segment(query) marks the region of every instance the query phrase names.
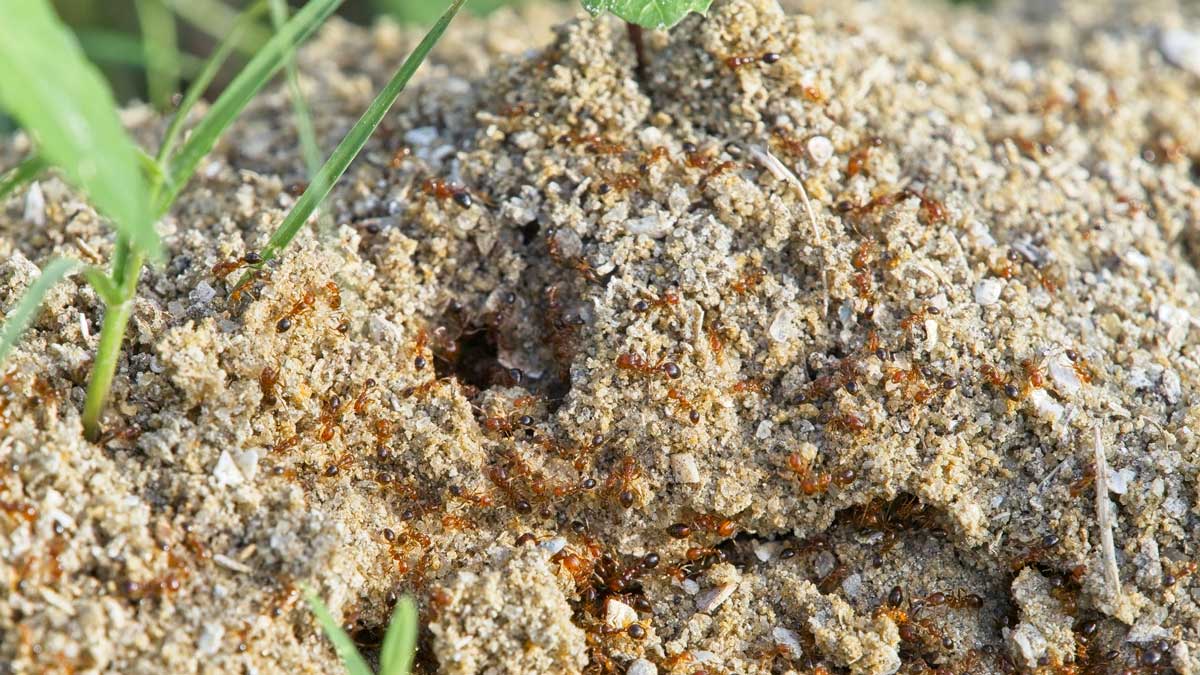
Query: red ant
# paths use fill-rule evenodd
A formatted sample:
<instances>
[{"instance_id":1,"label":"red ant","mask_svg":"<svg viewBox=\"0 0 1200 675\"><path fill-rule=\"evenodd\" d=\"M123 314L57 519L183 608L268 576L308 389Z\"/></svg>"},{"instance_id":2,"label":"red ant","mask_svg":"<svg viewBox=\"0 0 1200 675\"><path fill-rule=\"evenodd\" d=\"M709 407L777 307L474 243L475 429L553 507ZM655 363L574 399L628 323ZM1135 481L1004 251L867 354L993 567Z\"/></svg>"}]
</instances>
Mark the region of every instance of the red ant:
<instances>
[{"instance_id":1,"label":"red ant","mask_svg":"<svg viewBox=\"0 0 1200 675\"><path fill-rule=\"evenodd\" d=\"M758 61L768 65L776 64L782 58L780 54L776 52L766 52L759 55L736 55L727 57L723 60L726 66L735 71L745 66Z\"/></svg>"},{"instance_id":2,"label":"red ant","mask_svg":"<svg viewBox=\"0 0 1200 675\"><path fill-rule=\"evenodd\" d=\"M852 178L862 172L865 167L870 155L872 149L882 146L882 139L878 137L871 137L867 142L852 153L848 161L847 168L847 178Z\"/></svg>"},{"instance_id":3,"label":"red ant","mask_svg":"<svg viewBox=\"0 0 1200 675\"><path fill-rule=\"evenodd\" d=\"M677 305L680 299L677 293L670 291L666 291L660 297L652 298L648 301L644 299L639 299L634 303L633 308L635 312L644 313L656 309L665 309Z\"/></svg>"},{"instance_id":4,"label":"red ant","mask_svg":"<svg viewBox=\"0 0 1200 675\"><path fill-rule=\"evenodd\" d=\"M470 193L464 188L437 178L425 179L421 186L422 192L427 195L443 201L451 199L462 208L469 208L473 203Z\"/></svg>"},{"instance_id":5,"label":"red ant","mask_svg":"<svg viewBox=\"0 0 1200 675\"><path fill-rule=\"evenodd\" d=\"M212 274L219 279L225 279L228 275L237 270L245 267L262 264L263 260L262 256L255 252L251 252L244 255L242 258L220 262L214 265L211 270Z\"/></svg>"},{"instance_id":6,"label":"red ant","mask_svg":"<svg viewBox=\"0 0 1200 675\"><path fill-rule=\"evenodd\" d=\"M262 403L269 407L275 406L277 402L276 390L279 374L278 370L269 366L265 366L260 373L258 380L261 393L262 393Z\"/></svg>"},{"instance_id":7,"label":"red ant","mask_svg":"<svg viewBox=\"0 0 1200 675\"><path fill-rule=\"evenodd\" d=\"M627 509L633 506L637 497L633 483L641 476L641 470L636 460L630 456L625 456L621 461L617 469L605 480L605 491L611 494L616 492L618 501L622 507Z\"/></svg>"},{"instance_id":8,"label":"red ant","mask_svg":"<svg viewBox=\"0 0 1200 675\"><path fill-rule=\"evenodd\" d=\"M743 295L756 289L763 281L765 277L765 270L760 267L753 267L731 284L732 289L739 295Z\"/></svg>"},{"instance_id":9,"label":"red ant","mask_svg":"<svg viewBox=\"0 0 1200 675\"><path fill-rule=\"evenodd\" d=\"M648 376L661 372L671 379L677 379L681 376L682 372L678 365L672 362L667 362L665 356L652 366L644 356L631 351L623 353L617 358L616 365L618 369L635 372Z\"/></svg>"}]
</instances>

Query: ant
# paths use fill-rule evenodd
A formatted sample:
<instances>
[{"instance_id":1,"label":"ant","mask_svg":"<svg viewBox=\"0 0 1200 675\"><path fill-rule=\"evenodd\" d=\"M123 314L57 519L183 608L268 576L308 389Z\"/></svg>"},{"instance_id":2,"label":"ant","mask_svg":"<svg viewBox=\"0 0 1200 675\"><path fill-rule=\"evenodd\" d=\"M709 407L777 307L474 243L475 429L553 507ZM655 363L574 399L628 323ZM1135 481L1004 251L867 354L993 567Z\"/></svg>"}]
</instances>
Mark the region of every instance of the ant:
<instances>
[{"instance_id":1,"label":"ant","mask_svg":"<svg viewBox=\"0 0 1200 675\"><path fill-rule=\"evenodd\" d=\"M637 499L634 483L641 475L641 469L634 457L626 455L621 461L617 469L605 480L605 491L609 493L616 493L618 501L622 507L627 509L632 507Z\"/></svg>"},{"instance_id":2,"label":"ant","mask_svg":"<svg viewBox=\"0 0 1200 675\"><path fill-rule=\"evenodd\" d=\"M405 161L412 155L412 149L405 145L399 145L391 157L388 166L392 169L400 169Z\"/></svg>"},{"instance_id":3,"label":"ant","mask_svg":"<svg viewBox=\"0 0 1200 675\"><path fill-rule=\"evenodd\" d=\"M265 366L260 373L258 379L260 390L262 394L262 403L269 407L275 406L277 402L277 398L275 390L278 382L279 374L278 369L269 366Z\"/></svg>"},{"instance_id":4,"label":"ant","mask_svg":"<svg viewBox=\"0 0 1200 675\"><path fill-rule=\"evenodd\" d=\"M674 387L670 387L667 392L667 398L676 402L681 410L688 413L689 421L694 424L699 423L701 416L699 412L680 390Z\"/></svg>"},{"instance_id":5,"label":"ant","mask_svg":"<svg viewBox=\"0 0 1200 675\"><path fill-rule=\"evenodd\" d=\"M833 416L827 420L826 425L827 429L836 433L851 434L857 434L866 430L868 425L867 422L857 415L847 413Z\"/></svg>"},{"instance_id":6,"label":"ant","mask_svg":"<svg viewBox=\"0 0 1200 675\"><path fill-rule=\"evenodd\" d=\"M370 392L376 385L376 381L372 378L368 378L363 384L359 394L354 401L353 408L355 414L360 416L364 413L369 402L368 396Z\"/></svg>"},{"instance_id":7,"label":"ant","mask_svg":"<svg viewBox=\"0 0 1200 675\"><path fill-rule=\"evenodd\" d=\"M1049 534L1042 537L1042 539L1025 553L1013 559L1010 563L1010 569L1014 572L1020 571L1024 567L1038 563L1052 550L1058 546L1060 542L1060 538L1054 534Z\"/></svg>"},{"instance_id":8,"label":"ant","mask_svg":"<svg viewBox=\"0 0 1200 675\"><path fill-rule=\"evenodd\" d=\"M1066 349L1065 354L1070 362L1072 363L1072 367L1080 381L1085 384L1090 384L1093 379L1088 361L1074 349Z\"/></svg>"},{"instance_id":9,"label":"ant","mask_svg":"<svg viewBox=\"0 0 1200 675\"><path fill-rule=\"evenodd\" d=\"M321 427L318 436L319 440L324 443L330 441L337 431L341 430L340 419L346 407L349 403L343 404L340 397L335 394L328 399L322 402L322 411L318 421Z\"/></svg>"},{"instance_id":10,"label":"ant","mask_svg":"<svg viewBox=\"0 0 1200 675\"><path fill-rule=\"evenodd\" d=\"M641 313L645 313L657 309L665 309L677 305L680 299L677 293L670 291L666 291L658 298L653 297L648 301L644 299L640 299L635 302L633 306L634 311Z\"/></svg>"},{"instance_id":11,"label":"ant","mask_svg":"<svg viewBox=\"0 0 1200 675\"><path fill-rule=\"evenodd\" d=\"M861 146L852 153L848 161L847 168L847 178L853 178L865 169L871 153L872 149L882 146L883 140L878 137L871 137Z\"/></svg>"},{"instance_id":12,"label":"ant","mask_svg":"<svg viewBox=\"0 0 1200 675\"><path fill-rule=\"evenodd\" d=\"M635 352L630 351L620 354L616 362L618 369L635 372L643 375L650 376L660 371L670 379L678 379L682 374L680 367L672 362L667 362L665 356L652 366L645 357Z\"/></svg>"},{"instance_id":13,"label":"ant","mask_svg":"<svg viewBox=\"0 0 1200 675\"><path fill-rule=\"evenodd\" d=\"M1181 580L1194 574L1198 568L1198 564L1193 561L1186 561L1176 565L1172 565L1172 569L1163 575L1163 586L1173 586Z\"/></svg>"},{"instance_id":14,"label":"ant","mask_svg":"<svg viewBox=\"0 0 1200 675\"><path fill-rule=\"evenodd\" d=\"M276 330L279 334L285 332L292 327L294 318L312 310L315 305L316 299L315 295L311 290L306 292L303 296L293 304L287 314L276 322Z\"/></svg>"},{"instance_id":15,"label":"ant","mask_svg":"<svg viewBox=\"0 0 1200 675\"><path fill-rule=\"evenodd\" d=\"M724 59L725 65L732 70L738 70L745 66L758 61L767 65L772 65L778 62L782 57L778 52L766 52L756 56L747 54L730 56Z\"/></svg>"},{"instance_id":16,"label":"ant","mask_svg":"<svg viewBox=\"0 0 1200 675\"><path fill-rule=\"evenodd\" d=\"M283 453L299 445L301 439L299 435L294 435L272 446L272 453Z\"/></svg>"},{"instance_id":17,"label":"ant","mask_svg":"<svg viewBox=\"0 0 1200 675\"><path fill-rule=\"evenodd\" d=\"M979 595L967 592L962 589L958 589L949 593L937 592L931 593L922 600L922 606L929 607L945 606L954 609L977 609L982 607L982 599Z\"/></svg>"},{"instance_id":18,"label":"ant","mask_svg":"<svg viewBox=\"0 0 1200 675\"><path fill-rule=\"evenodd\" d=\"M732 289L739 295L743 295L756 289L763 281L765 277L765 270L760 267L753 267L731 284Z\"/></svg>"},{"instance_id":19,"label":"ant","mask_svg":"<svg viewBox=\"0 0 1200 675\"><path fill-rule=\"evenodd\" d=\"M249 252L239 259L225 261L215 264L211 269L211 273L218 279L225 279L228 275L237 270L242 268L261 264L263 260L262 256L256 252Z\"/></svg>"},{"instance_id":20,"label":"ant","mask_svg":"<svg viewBox=\"0 0 1200 675\"><path fill-rule=\"evenodd\" d=\"M921 308L916 312L901 320L900 325L903 330L908 331L912 329L915 325L924 324L928 316L941 314L941 310L934 306L927 306Z\"/></svg>"},{"instance_id":21,"label":"ant","mask_svg":"<svg viewBox=\"0 0 1200 675\"><path fill-rule=\"evenodd\" d=\"M791 453L788 458L788 466L800 481L801 490L807 496L827 493L831 484L844 489L856 480L858 474L852 469L844 469L836 473L824 472L812 473L810 463L799 453Z\"/></svg>"},{"instance_id":22,"label":"ant","mask_svg":"<svg viewBox=\"0 0 1200 675\"><path fill-rule=\"evenodd\" d=\"M442 201L451 199L462 208L470 208L473 203L473 199L468 191L461 186L452 184L437 178L430 178L422 182L421 189L423 193Z\"/></svg>"}]
</instances>

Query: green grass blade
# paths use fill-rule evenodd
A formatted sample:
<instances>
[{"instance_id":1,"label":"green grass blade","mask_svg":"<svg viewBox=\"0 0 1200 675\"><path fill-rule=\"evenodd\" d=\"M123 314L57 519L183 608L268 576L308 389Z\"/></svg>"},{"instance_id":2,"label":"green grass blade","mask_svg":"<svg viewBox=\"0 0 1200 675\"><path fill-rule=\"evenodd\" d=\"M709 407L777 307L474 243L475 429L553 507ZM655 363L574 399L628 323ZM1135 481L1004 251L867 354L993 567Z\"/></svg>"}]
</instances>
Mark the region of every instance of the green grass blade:
<instances>
[{"instance_id":1,"label":"green grass blade","mask_svg":"<svg viewBox=\"0 0 1200 675\"><path fill-rule=\"evenodd\" d=\"M363 147L380 122L443 33L466 0L454 0L450 6L373 101L354 126L342 140L316 175L312 178L308 187L273 234L262 252L263 260L273 259L289 244L313 212L317 208Z\"/></svg>"},{"instance_id":2,"label":"green grass blade","mask_svg":"<svg viewBox=\"0 0 1200 675\"><path fill-rule=\"evenodd\" d=\"M310 587L303 585L303 589L307 600L315 616L343 662L349 675L372 675L372 671L357 650L352 639L345 632Z\"/></svg>"},{"instance_id":3,"label":"green grass blade","mask_svg":"<svg viewBox=\"0 0 1200 675\"><path fill-rule=\"evenodd\" d=\"M415 601L407 595L400 598L394 609L379 655L380 663L380 675L409 675L415 654L418 624L418 614Z\"/></svg>"},{"instance_id":4,"label":"green grass blade","mask_svg":"<svg viewBox=\"0 0 1200 675\"><path fill-rule=\"evenodd\" d=\"M74 271L83 266L81 262L71 259L55 259L45 266L37 280L33 282L5 319L0 329L0 363L3 363L21 336L33 321L46 294L53 285Z\"/></svg>"},{"instance_id":5,"label":"green grass blade","mask_svg":"<svg viewBox=\"0 0 1200 675\"><path fill-rule=\"evenodd\" d=\"M157 155L158 163L165 165L173 152L189 113L212 82L240 40L264 11L265 3L261 0L247 7L239 16L232 28L220 42L190 85L173 117Z\"/></svg>"},{"instance_id":6,"label":"green grass blade","mask_svg":"<svg viewBox=\"0 0 1200 675\"><path fill-rule=\"evenodd\" d=\"M91 60L115 65L147 67L150 59L158 56L149 57L147 51L153 48L150 43L144 44L135 36L117 31L92 28L78 28L75 33L85 53ZM195 76L202 67L201 61L193 55L181 51L177 56L180 76L190 78Z\"/></svg>"},{"instance_id":7,"label":"green grass blade","mask_svg":"<svg viewBox=\"0 0 1200 675\"><path fill-rule=\"evenodd\" d=\"M212 148L219 136L279 69L283 66L289 51L315 31L336 8L342 0L311 0L266 43L226 88L214 103L206 115L197 125L170 164L167 174L171 183L169 189L162 193L156 203L157 213L166 213L178 193L190 178L201 160Z\"/></svg>"},{"instance_id":8,"label":"green grass blade","mask_svg":"<svg viewBox=\"0 0 1200 675\"><path fill-rule=\"evenodd\" d=\"M223 40L238 21L238 12L219 0L167 0L172 10L186 21L218 41ZM248 56L253 56L263 44L270 39L272 33L264 27L254 22L233 43L234 48Z\"/></svg>"},{"instance_id":9,"label":"green grass blade","mask_svg":"<svg viewBox=\"0 0 1200 675\"><path fill-rule=\"evenodd\" d=\"M98 71L85 59L82 49L45 0L0 1L0 26L5 27L0 44L0 103L33 137L42 157L61 168L66 179L87 193L92 203L115 223L140 249L157 256L161 250L149 208L149 192L137 162L134 144L121 125L113 96Z\"/></svg>"},{"instance_id":10,"label":"green grass blade","mask_svg":"<svg viewBox=\"0 0 1200 675\"><path fill-rule=\"evenodd\" d=\"M290 97L294 111L295 121L308 176L311 178L319 170L321 163L320 151L317 143L311 115L300 87L299 74L295 58L295 49L289 51L285 67ZM288 11L286 0L270 0L271 17L276 32L282 27L288 18Z\"/></svg>"},{"instance_id":11,"label":"green grass blade","mask_svg":"<svg viewBox=\"0 0 1200 675\"><path fill-rule=\"evenodd\" d=\"M172 98L178 89L178 81L180 71L175 17L160 0L135 0L135 7L141 30L141 35L147 66L147 87L150 100L153 106L161 111L169 108Z\"/></svg>"},{"instance_id":12,"label":"green grass blade","mask_svg":"<svg viewBox=\"0 0 1200 675\"><path fill-rule=\"evenodd\" d=\"M12 192L35 178L48 166L45 160L36 151L14 167L0 176L0 200L4 199Z\"/></svg>"}]
</instances>

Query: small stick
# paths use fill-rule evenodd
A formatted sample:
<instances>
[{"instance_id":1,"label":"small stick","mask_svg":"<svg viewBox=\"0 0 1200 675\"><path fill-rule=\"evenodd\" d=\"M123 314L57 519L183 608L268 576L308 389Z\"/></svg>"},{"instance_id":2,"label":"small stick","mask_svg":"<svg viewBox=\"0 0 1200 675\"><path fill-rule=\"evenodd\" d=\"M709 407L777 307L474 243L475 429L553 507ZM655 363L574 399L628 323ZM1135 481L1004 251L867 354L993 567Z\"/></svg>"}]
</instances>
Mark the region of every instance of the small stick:
<instances>
[{"instance_id":1,"label":"small stick","mask_svg":"<svg viewBox=\"0 0 1200 675\"><path fill-rule=\"evenodd\" d=\"M646 60L642 26L636 24L631 22L626 22L628 37L634 48L636 57L636 68L635 73L639 82L645 82L645 68Z\"/></svg>"},{"instance_id":2,"label":"small stick","mask_svg":"<svg viewBox=\"0 0 1200 675\"><path fill-rule=\"evenodd\" d=\"M1114 601L1119 601L1122 594L1113 538L1110 511L1110 501L1108 496L1107 475L1108 467L1100 429L1098 425L1094 429L1095 495L1097 513L1103 557L1105 579L1113 595Z\"/></svg>"},{"instance_id":3,"label":"small stick","mask_svg":"<svg viewBox=\"0 0 1200 675\"><path fill-rule=\"evenodd\" d=\"M822 231L819 225L812 205L804 186L795 174L767 149L756 146L749 146L749 153L777 178L792 185L798 190L806 209L812 228L813 240L818 246L822 246ZM823 289L823 315L828 315L829 307L829 295L828 280L824 265L823 249L818 258L818 269L821 277Z\"/></svg>"}]
</instances>

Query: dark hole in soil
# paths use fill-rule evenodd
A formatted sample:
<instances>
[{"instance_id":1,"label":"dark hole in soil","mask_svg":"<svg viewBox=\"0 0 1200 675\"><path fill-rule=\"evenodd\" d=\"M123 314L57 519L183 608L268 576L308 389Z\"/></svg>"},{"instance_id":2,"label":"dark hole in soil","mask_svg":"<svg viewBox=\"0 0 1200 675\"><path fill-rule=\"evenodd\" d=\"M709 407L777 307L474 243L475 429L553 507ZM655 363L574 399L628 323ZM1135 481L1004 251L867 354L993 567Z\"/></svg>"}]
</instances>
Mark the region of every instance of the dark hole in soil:
<instances>
[{"instance_id":1,"label":"dark hole in soil","mask_svg":"<svg viewBox=\"0 0 1200 675\"><path fill-rule=\"evenodd\" d=\"M534 242L539 234L540 228L539 224L536 219L525 224L520 229L522 244L528 246Z\"/></svg>"},{"instance_id":2,"label":"dark hole in soil","mask_svg":"<svg viewBox=\"0 0 1200 675\"><path fill-rule=\"evenodd\" d=\"M1192 180L1198 184L1200 184L1200 158L1196 158L1192 160L1191 166L1190 173Z\"/></svg>"},{"instance_id":3,"label":"dark hole in soil","mask_svg":"<svg viewBox=\"0 0 1200 675\"><path fill-rule=\"evenodd\" d=\"M499 363L497 342L491 330L473 325L467 325L456 339L445 344L442 349L434 349L434 366L436 375L440 378L452 376L464 384L480 390L486 389L496 384L511 384L513 379L505 368Z\"/></svg>"}]
</instances>

